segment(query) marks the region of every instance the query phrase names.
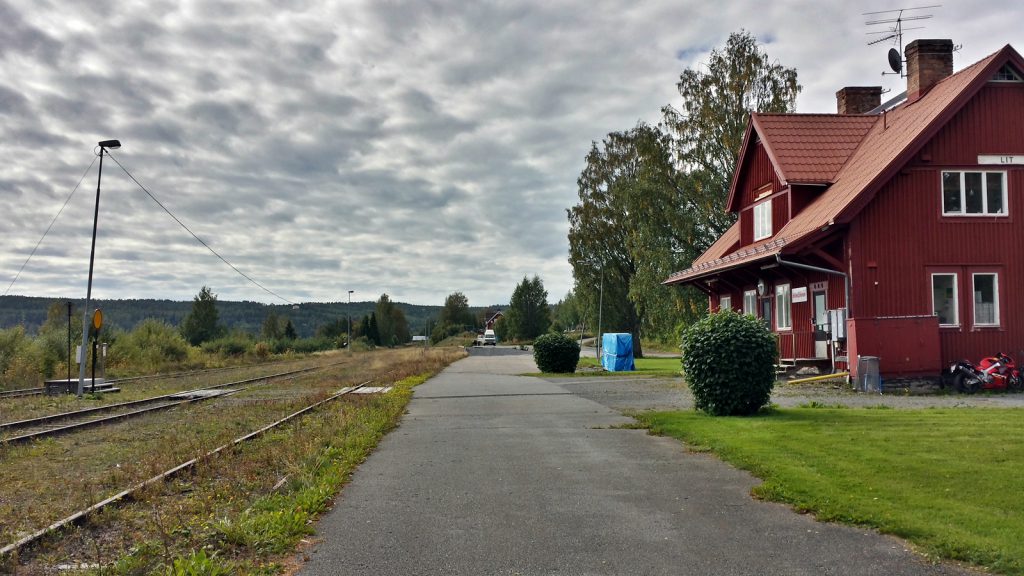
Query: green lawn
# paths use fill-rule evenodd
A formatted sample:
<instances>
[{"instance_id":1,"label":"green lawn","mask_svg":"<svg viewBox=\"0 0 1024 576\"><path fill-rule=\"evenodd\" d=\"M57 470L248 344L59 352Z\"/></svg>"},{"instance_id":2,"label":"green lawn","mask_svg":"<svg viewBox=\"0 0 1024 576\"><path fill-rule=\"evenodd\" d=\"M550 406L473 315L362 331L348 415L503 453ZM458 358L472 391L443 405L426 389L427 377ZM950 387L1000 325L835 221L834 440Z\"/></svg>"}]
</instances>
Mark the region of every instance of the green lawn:
<instances>
[{"instance_id":1,"label":"green lawn","mask_svg":"<svg viewBox=\"0 0 1024 576\"><path fill-rule=\"evenodd\" d=\"M798 510L813 512L819 519L867 525L912 541L928 554L978 564L1001 573L1024 575L1024 409L942 409L908 410L801 408L770 410L756 417L710 417L697 412L642 413L637 417L655 433L679 438L697 450L710 450L727 461L758 476L765 482L754 489L755 496L791 504Z\"/></svg>"},{"instance_id":2,"label":"green lawn","mask_svg":"<svg viewBox=\"0 0 1024 576\"><path fill-rule=\"evenodd\" d=\"M670 357L668 358L638 358L634 361L636 370L632 372L606 372L586 373L586 375L600 375L604 376L613 375L633 374L657 376L672 377L681 375L681 361L679 357ZM597 367L601 365L596 358L580 358L577 370L586 367Z\"/></svg>"}]
</instances>

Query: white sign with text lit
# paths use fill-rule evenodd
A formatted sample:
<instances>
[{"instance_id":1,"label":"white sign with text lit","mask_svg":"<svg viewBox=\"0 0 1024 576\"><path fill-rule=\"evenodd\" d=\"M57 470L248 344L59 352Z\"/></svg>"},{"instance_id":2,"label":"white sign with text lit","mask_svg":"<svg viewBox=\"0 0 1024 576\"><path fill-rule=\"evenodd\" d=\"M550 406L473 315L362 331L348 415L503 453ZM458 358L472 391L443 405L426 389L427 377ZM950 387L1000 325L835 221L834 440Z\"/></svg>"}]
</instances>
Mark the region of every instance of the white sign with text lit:
<instances>
[{"instance_id":1,"label":"white sign with text lit","mask_svg":"<svg viewBox=\"0 0 1024 576\"><path fill-rule=\"evenodd\" d=\"M978 155L978 164L1020 165L1024 165L1024 154L1005 154L1001 155Z\"/></svg>"}]
</instances>

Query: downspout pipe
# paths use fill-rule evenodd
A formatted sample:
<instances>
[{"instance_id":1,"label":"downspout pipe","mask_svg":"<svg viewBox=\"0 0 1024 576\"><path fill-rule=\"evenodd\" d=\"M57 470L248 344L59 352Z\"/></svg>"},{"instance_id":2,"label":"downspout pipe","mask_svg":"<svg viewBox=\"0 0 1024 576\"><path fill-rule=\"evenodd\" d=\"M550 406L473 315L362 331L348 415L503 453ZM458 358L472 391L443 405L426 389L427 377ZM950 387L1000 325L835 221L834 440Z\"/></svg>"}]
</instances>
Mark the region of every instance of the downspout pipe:
<instances>
[{"instance_id":1,"label":"downspout pipe","mask_svg":"<svg viewBox=\"0 0 1024 576\"><path fill-rule=\"evenodd\" d=\"M845 298L844 302L847 309L847 318L851 317L850 310L850 288L848 275L846 273L831 269L813 266L805 264L787 261L782 260L780 255L776 253L776 260L779 265L819 272L829 274L842 276L844 281L844 293Z\"/></svg>"}]
</instances>

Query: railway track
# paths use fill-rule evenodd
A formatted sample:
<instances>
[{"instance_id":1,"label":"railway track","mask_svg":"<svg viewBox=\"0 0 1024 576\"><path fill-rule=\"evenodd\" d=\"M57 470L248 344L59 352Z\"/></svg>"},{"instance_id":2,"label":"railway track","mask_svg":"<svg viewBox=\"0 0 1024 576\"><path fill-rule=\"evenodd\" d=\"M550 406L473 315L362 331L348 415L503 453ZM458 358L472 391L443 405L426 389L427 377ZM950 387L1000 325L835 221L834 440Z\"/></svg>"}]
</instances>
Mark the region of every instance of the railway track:
<instances>
[{"instance_id":1,"label":"railway track","mask_svg":"<svg viewBox=\"0 0 1024 576\"><path fill-rule=\"evenodd\" d=\"M114 384L145 381L145 380L166 379L172 379L211 374L219 372L238 370L251 367L252 366L232 366L230 367L225 367L196 370L154 374L128 377L105 380L105 384ZM0 390L0 399L40 395L45 394L45 388L23 388L25 389L7 390Z\"/></svg>"},{"instance_id":2,"label":"railway track","mask_svg":"<svg viewBox=\"0 0 1024 576\"><path fill-rule=\"evenodd\" d=\"M87 428L115 422L190 403L223 396L239 392L250 387L244 385L294 377L300 374L335 366L331 365L311 367L208 386L203 388L163 395L145 399L74 411L0 424L0 443L15 444L77 431ZM245 387L227 391L223 389L239 386Z\"/></svg>"},{"instance_id":3,"label":"railway track","mask_svg":"<svg viewBox=\"0 0 1024 576\"><path fill-rule=\"evenodd\" d=\"M41 388L27 388L29 389L8 390L0 391L0 399L7 398L13 398L27 396L38 395L44 393L45 389Z\"/></svg>"},{"instance_id":4,"label":"railway track","mask_svg":"<svg viewBox=\"0 0 1024 576\"><path fill-rule=\"evenodd\" d=\"M189 460L126 489L110 497L59 520L0 549L0 558L6 558L60 530L81 522L93 514L105 508L116 504L149 486L166 480L227 449L258 437L268 431L307 413L323 405L364 388L375 380L370 380L357 385L347 387L324 399L307 406L274 422L218 447L196 458ZM293 373L306 372L322 368L316 367L293 372Z\"/></svg>"}]
</instances>

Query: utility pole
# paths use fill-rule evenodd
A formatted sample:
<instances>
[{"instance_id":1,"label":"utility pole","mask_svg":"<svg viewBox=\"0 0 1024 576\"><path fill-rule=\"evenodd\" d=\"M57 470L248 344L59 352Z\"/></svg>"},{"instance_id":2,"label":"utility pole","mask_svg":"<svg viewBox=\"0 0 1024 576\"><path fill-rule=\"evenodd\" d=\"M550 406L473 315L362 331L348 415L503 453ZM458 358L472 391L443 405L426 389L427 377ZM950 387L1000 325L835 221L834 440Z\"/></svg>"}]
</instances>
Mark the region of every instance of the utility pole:
<instances>
[{"instance_id":1,"label":"utility pole","mask_svg":"<svg viewBox=\"0 0 1024 576\"><path fill-rule=\"evenodd\" d=\"M121 143L117 140L106 140L98 143L100 150L100 157L94 213L94 220L89 265L87 297L83 313L83 329L77 397L83 398L89 329L90 323L89 310L91 302L91 294L94 265L95 247L96 243L101 180L103 161L103 157L108 149L117 149L121 147Z\"/></svg>"},{"instance_id":2,"label":"utility pole","mask_svg":"<svg viewBox=\"0 0 1024 576\"><path fill-rule=\"evenodd\" d=\"M352 352L351 329L351 295L353 294L354 290L348 290L347 320L347 347L351 355Z\"/></svg>"}]
</instances>

